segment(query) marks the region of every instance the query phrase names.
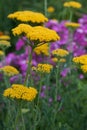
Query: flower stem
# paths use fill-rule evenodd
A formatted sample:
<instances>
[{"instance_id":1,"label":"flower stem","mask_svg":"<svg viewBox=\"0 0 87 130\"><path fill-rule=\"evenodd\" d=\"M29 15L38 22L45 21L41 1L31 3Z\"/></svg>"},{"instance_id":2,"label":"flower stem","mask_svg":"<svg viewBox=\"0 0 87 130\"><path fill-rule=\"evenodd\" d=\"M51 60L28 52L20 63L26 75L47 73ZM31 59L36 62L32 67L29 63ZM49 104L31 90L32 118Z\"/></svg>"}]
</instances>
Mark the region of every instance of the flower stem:
<instances>
[{"instance_id":1,"label":"flower stem","mask_svg":"<svg viewBox=\"0 0 87 130\"><path fill-rule=\"evenodd\" d=\"M70 9L70 16L69 20L72 22L73 15L73 11L74 10Z\"/></svg>"},{"instance_id":2,"label":"flower stem","mask_svg":"<svg viewBox=\"0 0 87 130\"><path fill-rule=\"evenodd\" d=\"M47 15L47 0L44 0L44 11L46 17Z\"/></svg>"},{"instance_id":3,"label":"flower stem","mask_svg":"<svg viewBox=\"0 0 87 130\"><path fill-rule=\"evenodd\" d=\"M30 48L28 48L28 55L29 53L28 59L28 66L25 78L24 82L24 86L27 86L28 84L28 77L32 76L31 75L31 67L32 55L32 47L31 50L31 54L30 52L29 54Z\"/></svg>"}]
</instances>

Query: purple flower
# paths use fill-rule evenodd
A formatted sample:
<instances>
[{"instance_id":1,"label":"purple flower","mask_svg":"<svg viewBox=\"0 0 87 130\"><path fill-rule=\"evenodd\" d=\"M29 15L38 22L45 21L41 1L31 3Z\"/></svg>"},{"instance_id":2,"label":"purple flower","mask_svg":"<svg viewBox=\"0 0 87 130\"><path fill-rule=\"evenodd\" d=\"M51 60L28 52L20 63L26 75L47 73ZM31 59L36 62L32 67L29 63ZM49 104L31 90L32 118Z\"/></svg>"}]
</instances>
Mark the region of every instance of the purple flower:
<instances>
[{"instance_id":1,"label":"purple flower","mask_svg":"<svg viewBox=\"0 0 87 130\"><path fill-rule=\"evenodd\" d=\"M74 41L78 43L76 44L86 47L87 45L87 25L83 26L85 25L80 25L82 26L78 28L74 34Z\"/></svg>"},{"instance_id":2,"label":"purple flower","mask_svg":"<svg viewBox=\"0 0 87 130\"><path fill-rule=\"evenodd\" d=\"M61 101L61 96L59 94L57 97L57 101Z\"/></svg>"},{"instance_id":3,"label":"purple flower","mask_svg":"<svg viewBox=\"0 0 87 130\"><path fill-rule=\"evenodd\" d=\"M26 37L23 37L19 39L16 44L16 50L18 51L25 45Z\"/></svg>"},{"instance_id":4,"label":"purple flower","mask_svg":"<svg viewBox=\"0 0 87 130\"><path fill-rule=\"evenodd\" d=\"M78 21L80 23L84 25L85 24L87 24L87 15L83 15Z\"/></svg>"},{"instance_id":5,"label":"purple flower","mask_svg":"<svg viewBox=\"0 0 87 130\"><path fill-rule=\"evenodd\" d=\"M40 95L41 98L45 98L45 93L43 92L41 92Z\"/></svg>"},{"instance_id":6,"label":"purple flower","mask_svg":"<svg viewBox=\"0 0 87 130\"><path fill-rule=\"evenodd\" d=\"M66 77L69 72L70 72L70 68L65 68L62 72L61 70L61 75L62 77Z\"/></svg>"},{"instance_id":7,"label":"purple flower","mask_svg":"<svg viewBox=\"0 0 87 130\"><path fill-rule=\"evenodd\" d=\"M79 79L83 79L84 77L84 75L83 74L79 74Z\"/></svg>"},{"instance_id":8,"label":"purple flower","mask_svg":"<svg viewBox=\"0 0 87 130\"><path fill-rule=\"evenodd\" d=\"M50 28L50 29L55 30L58 34L60 36L60 40L59 41L53 43L53 45L51 44L52 46L54 45L54 46L57 46L58 47L59 45L63 45L67 43L69 37L69 30L66 28L66 26L65 26L65 21L62 21L62 22L58 23L58 21L55 21L55 20L50 20L46 23L46 27ZM55 44L55 45L54 44ZM55 47L54 48L55 48Z\"/></svg>"},{"instance_id":9,"label":"purple flower","mask_svg":"<svg viewBox=\"0 0 87 130\"><path fill-rule=\"evenodd\" d=\"M52 103L53 99L51 97L48 99L49 103Z\"/></svg>"}]
</instances>

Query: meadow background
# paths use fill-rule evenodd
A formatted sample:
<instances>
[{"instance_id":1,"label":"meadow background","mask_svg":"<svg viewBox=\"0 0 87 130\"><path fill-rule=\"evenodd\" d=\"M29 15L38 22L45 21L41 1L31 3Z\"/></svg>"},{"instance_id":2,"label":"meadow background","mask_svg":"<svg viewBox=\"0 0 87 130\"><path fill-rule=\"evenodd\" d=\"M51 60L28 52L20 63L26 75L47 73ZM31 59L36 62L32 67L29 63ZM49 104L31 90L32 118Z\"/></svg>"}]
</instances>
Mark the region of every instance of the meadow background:
<instances>
[{"instance_id":1,"label":"meadow background","mask_svg":"<svg viewBox=\"0 0 87 130\"><path fill-rule=\"evenodd\" d=\"M11 46L5 49L5 55L2 57L0 57L0 68L6 65L10 65L14 67L19 70L20 74L16 76L9 77L4 75L0 70L0 83L1 87L0 94L0 130L59 130L87 130L87 60L87 19L87 0L75 0L75 2L80 2L83 6L79 9L75 9L73 13L72 22L79 23L82 27L77 27L73 29L73 27L69 28L65 26L65 22L69 20L70 16L70 12L65 10L65 7L63 6L64 2L68 2L72 0L31 0L33 1L27 0L0 0L0 36L5 35L10 36L10 40ZM13 99L9 99L3 96L4 90L12 86L12 84L23 84L25 76L27 69L28 60L28 55L30 54L31 50L30 50L29 54L27 49L24 44L24 39L20 39L20 37L13 35L11 30L18 25L17 21L12 20L6 17L11 13L22 10L30 10L35 12L39 12L45 15L49 20L49 21L44 24L46 27L55 30L61 38L61 42L56 42L42 47L43 53L40 49L40 55L38 55L38 50L33 52L32 57L32 66L30 63L31 75L29 78L28 86L34 86L35 89L37 89L38 93L35 99L31 102L21 101ZM48 63L53 66L52 71L48 72L44 74L35 72L36 68L32 68L34 65L35 67L40 63ZM64 57L60 55L54 56L52 51L56 49L61 49L61 48L68 51L60 53L64 53ZM53 7L54 11L52 12L48 11L48 7ZM82 70L81 65L86 65ZM82 32L82 35L77 32ZM74 57L78 58L75 61ZM57 60L62 60L58 63ZM79 57L83 55L85 57ZM47 5L47 10L45 9ZM48 50L48 45L50 48ZM50 57L48 54L49 51Z\"/></svg>"}]
</instances>

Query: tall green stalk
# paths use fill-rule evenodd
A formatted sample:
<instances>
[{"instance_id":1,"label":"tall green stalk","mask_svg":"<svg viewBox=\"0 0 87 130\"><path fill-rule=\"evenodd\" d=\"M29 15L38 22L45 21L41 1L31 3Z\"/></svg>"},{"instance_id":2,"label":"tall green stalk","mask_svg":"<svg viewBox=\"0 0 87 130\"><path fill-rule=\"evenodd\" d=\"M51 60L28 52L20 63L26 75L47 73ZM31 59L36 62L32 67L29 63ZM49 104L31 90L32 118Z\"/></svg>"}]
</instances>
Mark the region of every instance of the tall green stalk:
<instances>
[{"instance_id":1,"label":"tall green stalk","mask_svg":"<svg viewBox=\"0 0 87 130\"><path fill-rule=\"evenodd\" d=\"M28 54L29 54L28 58L28 66L25 78L24 82L24 86L27 86L28 84L28 78L30 77L31 79L31 65L32 57L32 53L33 51L31 47L31 52L30 54L29 52L30 50L28 47ZM29 80L30 80L30 79L29 78Z\"/></svg>"},{"instance_id":2,"label":"tall green stalk","mask_svg":"<svg viewBox=\"0 0 87 130\"><path fill-rule=\"evenodd\" d=\"M47 0L44 0L44 11L46 17L47 15Z\"/></svg>"}]
</instances>

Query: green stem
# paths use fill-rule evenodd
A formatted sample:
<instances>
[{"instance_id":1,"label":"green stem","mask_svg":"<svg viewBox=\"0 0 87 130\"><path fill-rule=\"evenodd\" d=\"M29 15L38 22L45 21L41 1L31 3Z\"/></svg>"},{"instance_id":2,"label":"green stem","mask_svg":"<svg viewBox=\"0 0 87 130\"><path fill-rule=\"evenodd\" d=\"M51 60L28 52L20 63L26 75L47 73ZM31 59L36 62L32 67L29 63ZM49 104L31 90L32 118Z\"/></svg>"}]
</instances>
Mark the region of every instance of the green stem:
<instances>
[{"instance_id":1,"label":"green stem","mask_svg":"<svg viewBox=\"0 0 87 130\"><path fill-rule=\"evenodd\" d=\"M55 121L57 113L58 106L57 99L58 93L59 89L58 91L59 85L59 63L58 62L56 68L57 66L56 74L56 82L55 95L55 100L54 98L55 102L54 107L53 120L53 124L55 127Z\"/></svg>"},{"instance_id":2,"label":"green stem","mask_svg":"<svg viewBox=\"0 0 87 130\"><path fill-rule=\"evenodd\" d=\"M48 99L49 93L49 87L48 89L50 81L50 75L52 74L48 74L46 78L46 96Z\"/></svg>"},{"instance_id":3,"label":"green stem","mask_svg":"<svg viewBox=\"0 0 87 130\"><path fill-rule=\"evenodd\" d=\"M38 94L37 105L38 106L40 98L41 89L42 85L42 81L43 77L42 79L42 74L40 74L40 85Z\"/></svg>"},{"instance_id":4,"label":"green stem","mask_svg":"<svg viewBox=\"0 0 87 130\"><path fill-rule=\"evenodd\" d=\"M10 85L9 78L5 75L2 77L4 77L4 81L7 89L8 87L9 89Z\"/></svg>"},{"instance_id":5,"label":"green stem","mask_svg":"<svg viewBox=\"0 0 87 130\"><path fill-rule=\"evenodd\" d=\"M44 0L44 11L46 17L47 15L47 0Z\"/></svg>"},{"instance_id":6,"label":"green stem","mask_svg":"<svg viewBox=\"0 0 87 130\"><path fill-rule=\"evenodd\" d=\"M18 105L17 109L18 107L18 109L16 117L14 124L14 130L18 129L17 128L19 118L20 114L20 105Z\"/></svg>"},{"instance_id":7,"label":"green stem","mask_svg":"<svg viewBox=\"0 0 87 130\"><path fill-rule=\"evenodd\" d=\"M70 7L70 16L69 20L72 22L73 15L73 11Z\"/></svg>"},{"instance_id":8,"label":"green stem","mask_svg":"<svg viewBox=\"0 0 87 130\"><path fill-rule=\"evenodd\" d=\"M30 54L28 53L29 54L29 57L28 57L28 68L27 68L26 76L25 75L24 86L27 86L28 85L28 77L30 77L31 76L31 73L30 73L31 71L32 52L33 52L31 47L31 53ZM29 48L28 48L29 49ZM28 50L29 51L29 50Z\"/></svg>"},{"instance_id":9,"label":"green stem","mask_svg":"<svg viewBox=\"0 0 87 130\"><path fill-rule=\"evenodd\" d=\"M58 81L59 73L58 75L59 71L58 73L59 68L59 64L57 64L56 77L56 82L55 95L55 103L57 100L58 89L59 85L58 87L59 83L59 79Z\"/></svg>"},{"instance_id":10,"label":"green stem","mask_svg":"<svg viewBox=\"0 0 87 130\"><path fill-rule=\"evenodd\" d=\"M24 118L21 110L20 109L21 113L21 117L22 121L23 130L26 130L25 125ZM21 109L22 109L22 108L21 107Z\"/></svg>"}]
</instances>

